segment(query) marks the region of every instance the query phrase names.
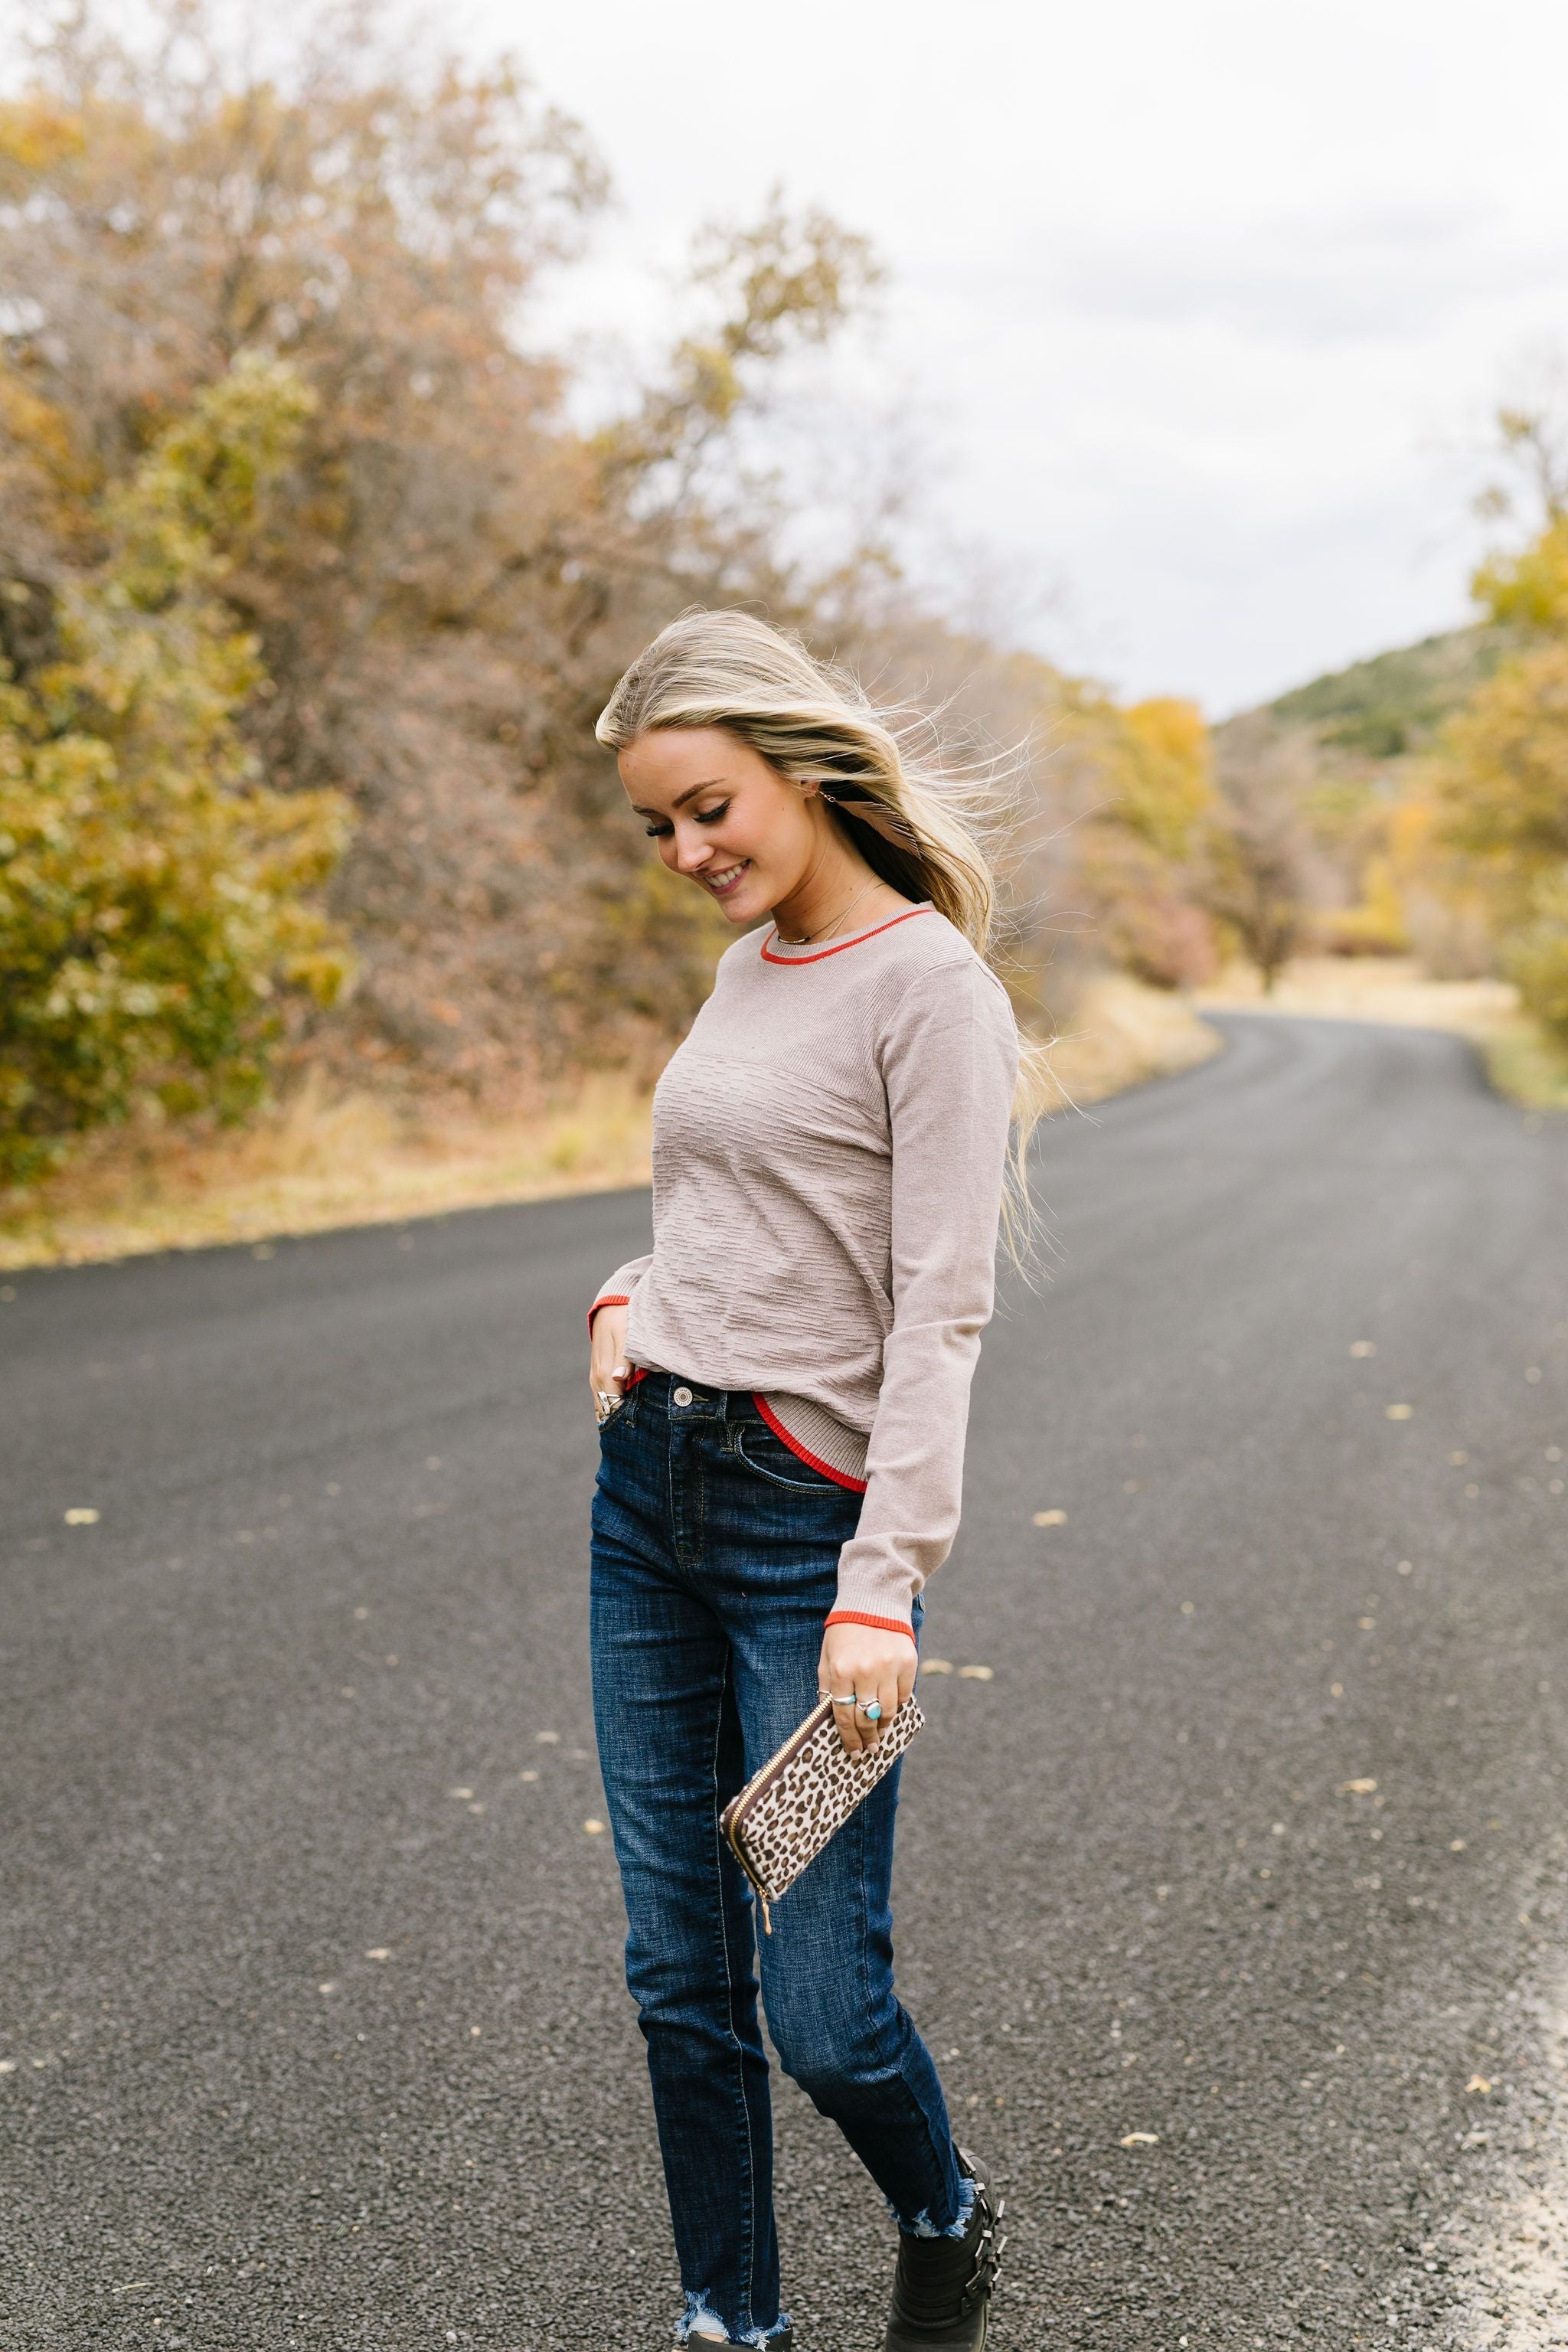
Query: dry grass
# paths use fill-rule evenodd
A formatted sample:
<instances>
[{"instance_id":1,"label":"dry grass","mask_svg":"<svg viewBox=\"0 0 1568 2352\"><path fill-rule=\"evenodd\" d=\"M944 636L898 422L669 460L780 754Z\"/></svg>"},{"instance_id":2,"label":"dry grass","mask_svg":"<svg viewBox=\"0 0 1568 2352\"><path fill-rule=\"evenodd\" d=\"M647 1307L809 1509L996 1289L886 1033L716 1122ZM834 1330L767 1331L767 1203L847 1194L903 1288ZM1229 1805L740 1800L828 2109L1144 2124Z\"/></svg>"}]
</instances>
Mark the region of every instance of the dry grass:
<instances>
[{"instance_id":1,"label":"dry grass","mask_svg":"<svg viewBox=\"0 0 1568 2352\"><path fill-rule=\"evenodd\" d=\"M207 1137L155 1133L100 1139L29 1204L0 1222L0 1267L88 1261L387 1221L436 1212L647 1182L649 1171L651 1097L615 1077L594 1076L539 1112L510 1119L400 1120L386 1105L364 1094L334 1099L309 1082L278 1113L240 1133Z\"/></svg>"},{"instance_id":2,"label":"dry grass","mask_svg":"<svg viewBox=\"0 0 1568 2352\"><path fill-rule=\"evenodd\" d=\"M529 1117L410 1121L369 1094L331 1098L319 1083L308 1082L280 1109L246 1131L219 1136L152 1131L97 1138L48 1188L0 1219L0 1269L104 1260L166 1249L233 1243L647 1182L651 1142L651 1094L614 1076L595 1076ZM1063 1105L1097 1101L1142 1079L1205 1059L1218 1041L1180 1002L1113 977L1090 984L1054 1055Z\"/></svg>"},{"instance_id":3,"label":"dry grass","mask_svg":"<svg viewBox=\"0 0 1568 2352\"><path fill-rule=\"evenodd\" d=\"M1315 1015L1438 1028L1468 1037L1479 1049L1499 1091L1533 1109L1568 1109L1568 1055L1520 1010L1517 992L1510 983L1496 980L1443 981L1429 979L1410 959L1322 958L1300 959L1290 965L1268 998L1250 968L1232 968L1194 999L1201 1007Z\"/></svg>"},{"instance_id":4,"label":"dry grass","mask_svg":"<svg viewBox=\"0 0 1568 2352\"><path fill-rule=\"evenodd\" d=\"M1097 1102L1146 1080L1194 1066L1218 1052L1221 1041L1215 1032L1201 1021L1183 997L1150 989L1122 975L1104 975L1088 983L1052 1052L1052 1068L1060 1096L1058 1109Z\"/></svg>"}]
</instances>

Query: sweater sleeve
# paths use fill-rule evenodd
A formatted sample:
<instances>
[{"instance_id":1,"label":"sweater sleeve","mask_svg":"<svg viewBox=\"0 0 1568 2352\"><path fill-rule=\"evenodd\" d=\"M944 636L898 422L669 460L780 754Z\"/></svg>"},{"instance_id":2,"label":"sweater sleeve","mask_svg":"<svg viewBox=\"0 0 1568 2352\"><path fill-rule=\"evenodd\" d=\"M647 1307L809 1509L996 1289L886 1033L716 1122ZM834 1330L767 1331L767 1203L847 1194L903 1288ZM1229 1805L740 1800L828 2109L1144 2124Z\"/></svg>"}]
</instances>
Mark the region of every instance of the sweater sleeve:
<instances>
[{"instance_id":1,"label":"sweater sleeve","mask_svg":"<svg viewBox=\"0 0 1568 2352\"><path fill-rule=\"evenodd\" d=\"M652 1253L648 1252L624 1263L600 1286L587 1312L588 1326L591 1333L595 1314L602 1306L629 1304L637 1283L652 1264Z\"/></svg>"},{"instance_id":2,"label":"sweater sleeve","mask_svg":"<svg viewBox=\"0 0 1568 2352\"><path fill-rule=\"evenodd\" d=\"M892 1135L890 1272L893 1319L883 1349L883 1378L868 1451L866 1496L857 1533L841 1551L836 1607L829 1620L910 1629L913 1598L951 1550L959 1518L969 1393L983 1328L994 1309L995 1249L1009 1120L1018 1064L1016 1027L1000 983L976 961L931 970L910 984L889 1027L881 1055Z\"/></svg>"}]
</instances>

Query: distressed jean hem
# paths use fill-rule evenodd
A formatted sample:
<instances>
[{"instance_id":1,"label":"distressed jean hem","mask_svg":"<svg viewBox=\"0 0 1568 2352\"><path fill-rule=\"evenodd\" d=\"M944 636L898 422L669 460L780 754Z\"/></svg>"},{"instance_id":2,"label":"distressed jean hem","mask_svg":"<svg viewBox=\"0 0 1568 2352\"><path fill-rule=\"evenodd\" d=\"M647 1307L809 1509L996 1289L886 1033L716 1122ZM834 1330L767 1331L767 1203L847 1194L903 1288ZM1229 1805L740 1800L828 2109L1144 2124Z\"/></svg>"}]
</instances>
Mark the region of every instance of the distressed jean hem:
<instances>
[{"instance_id":1,"label":"distressed jean hem","mask_svg":"<svg viewBox=\"0 0 1568 2352\"><path fill-rule=\"evenodd\" d=\"M888 2210L903 2233L919 2239L932 2240L940 2237L960 2241L965 2234L973 2208L977 2185L972 2177L964 2176L960 2179L960 2200L958 2212L951 2223L940 2228L931 2220L929 2208L911 2218L905 2218L889 2200Z\"/></svg>"},{"instance_id":2,"label":"distressed jean hem","mask_svg":"<svg viewBox=\"0 0 1568 2352\"><path fill-rule=\"evenodd\" d=\"M706 2291L687 2291L686 2310L676 2326L675 2341L678 2346L700 2346L711 2343L763 2347L784 2335L791 2326L788 2313L782 2313L772 2327L757 2327L734 2337L726 2331L715 2336L706 2323L723 2330L724 2324L709 2302ZM706 2324L700 2330L696 2325L699 2321Z\"/></svg>"}]
</instances>

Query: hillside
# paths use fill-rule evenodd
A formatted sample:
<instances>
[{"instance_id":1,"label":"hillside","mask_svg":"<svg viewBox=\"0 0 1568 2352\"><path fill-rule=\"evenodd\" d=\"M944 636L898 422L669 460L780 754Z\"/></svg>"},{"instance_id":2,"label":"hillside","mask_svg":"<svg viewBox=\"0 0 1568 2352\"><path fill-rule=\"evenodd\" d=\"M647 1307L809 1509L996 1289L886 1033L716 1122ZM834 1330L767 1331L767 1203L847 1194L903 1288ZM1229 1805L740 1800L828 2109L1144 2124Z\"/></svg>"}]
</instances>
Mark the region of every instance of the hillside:
<instances>
[{"instance_id":1,"label":"hillside","mask_svg":"<svg viewBox=\"0 0 1568 2352\"><path fill-rule=\"evenodd\" d=\"M1310 729L1323 745L1362 759L1381 761L1420 748L1492 668L1506 648L1506 635L1493 625L1479 625L1426 638L1318 677L1268 704L1268 715L1286 725Z\"/></svg>"}]
</instances>

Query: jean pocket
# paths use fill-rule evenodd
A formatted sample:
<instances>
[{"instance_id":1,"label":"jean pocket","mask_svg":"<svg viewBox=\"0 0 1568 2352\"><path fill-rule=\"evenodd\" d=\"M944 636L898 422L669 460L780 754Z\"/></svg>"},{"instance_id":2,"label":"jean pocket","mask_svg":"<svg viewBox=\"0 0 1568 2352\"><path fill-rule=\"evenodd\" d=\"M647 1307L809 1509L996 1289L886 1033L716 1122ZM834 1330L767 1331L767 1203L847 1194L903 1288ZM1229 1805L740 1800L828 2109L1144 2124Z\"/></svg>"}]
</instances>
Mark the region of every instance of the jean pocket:
<instances>
[{"instance_id":1,"label":"jean pocket","mask_svg":"<svg viewBox=\"0 0 1568 2352\"><path fill-rule=\"evenodd\" d=\"M852 1491L838 1481L813 1468L763 1423L745 1421L738 1425L734 1441L735 1452L747 1467L771 1485L797 1492L847 1497Z\"/></svg>"},{"instance_id":2,"label":"jean pocket","mask_svg":"<svg viewBox=\"0 0 1568 2352\"><path fill-rule=\"evenodd\" d=\"M625 1391L611 1411L596 1424L601 1441L608 1431L619 1426L632 1418L632 1411L637 1391L633 1389Z\"/></svg>"}]
</instances>

